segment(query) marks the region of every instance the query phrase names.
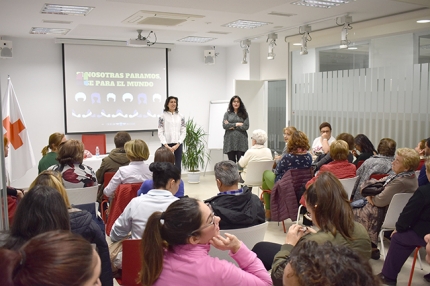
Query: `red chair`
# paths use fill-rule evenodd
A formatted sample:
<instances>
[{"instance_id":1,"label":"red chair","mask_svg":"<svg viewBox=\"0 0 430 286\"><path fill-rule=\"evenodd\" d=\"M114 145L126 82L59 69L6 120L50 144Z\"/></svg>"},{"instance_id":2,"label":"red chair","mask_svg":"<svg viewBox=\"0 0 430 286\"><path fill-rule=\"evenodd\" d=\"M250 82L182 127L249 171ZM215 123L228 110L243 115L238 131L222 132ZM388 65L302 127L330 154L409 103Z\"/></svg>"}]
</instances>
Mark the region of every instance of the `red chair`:
<instances>
[{"instance_id":1,"label":"red chair","mask_svg":"<svg viewBox=\"0 0 430 286\"><path fill-rule=\"evenodd\" d=\"M418 171L421 170L421 169L425 162L425 159L421 159L418 166L416 170Z\"/></svg>"},{"instance_id":2,"label":"red chair","mask_svg":"<svg viewBox=\"0 0 430 286\"><path fill-rule=\"evenodd\" d=\"M113 225L118 217L119 217L125 208L132 199L136 197L137 192L142 184L141 181L140 183L124 184L120 184L116 190L113 198L110 205L109 210L109 214L106 225L106 235L109 236Z\"/></svg>"},{"instance_id":3,"label":"red chair","mask_svg":"<svg viewBox=\"0 0 430 286\"><path fill-rule=\"evenodd\" d=\"M123 246L122 253L122 278L116 278L117 282L121 285L132 286L137 286L142 284L137 283L137 279L138 279L141 268L141 239L131 239L122 241L122 248Z\"/></svg>"},{"instance_id":4,"label":"red chair","mask_svg":"<svg viewBox=\"0 0 430 286\"><path fill-rule=\"evenodd\" d=\"M356 170L357 169L364 163L364 160L360 160L360 162L359 160L356 166Z\"/></svg>"},{"instance_id":5,"label":"red chair","mask_svg":"<svg viewBox=\"0 0 430 286\"><path fill-rule=\"evenodd\" d=\"M102 154L106 154L106 138L105 134L83 134L82 137L82 141L86 150L90 151L93 155L96 155L96 147L99 147L99 153Z\"/></svg>"},{"instance_id":6,"label":"red chair","mask_svg":"<svg viewBox=\"0 0 430 286\"><path fill-rule=\"evenodd\" d=\"M376 174L372 174L370 177L370 179L374 179L378 180L383 178L387 176L388 176L388 174L384 174L378 173Z\"/></svg>"},{"instance_id":7,"label":"red chair","mask_svg":"<svg viewBox=\"0 0 430 286\"><path fill-rule=\"evenodd\" d=\"M101 200L100 208L102 219L103 220L106 225L107 223L107 214L109 203L109 199L107 196L103 195L102 202ZM112 178L114 176L115 172L105 172L103 179L103 188L107 188L106 187Z\"/></svg>"}]
</instances>

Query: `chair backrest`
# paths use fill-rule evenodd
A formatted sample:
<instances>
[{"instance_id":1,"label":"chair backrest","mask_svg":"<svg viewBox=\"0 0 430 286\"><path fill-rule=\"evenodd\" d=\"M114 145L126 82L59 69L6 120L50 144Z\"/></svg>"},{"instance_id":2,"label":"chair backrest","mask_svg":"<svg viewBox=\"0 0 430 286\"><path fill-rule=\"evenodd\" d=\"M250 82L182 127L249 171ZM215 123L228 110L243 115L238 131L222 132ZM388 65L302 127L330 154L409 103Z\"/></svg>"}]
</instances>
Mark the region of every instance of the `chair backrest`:
<instances>
[{"instance_id":1,"label":"chair backrest","mask_svg":"<svg viewBox=\"0 0 430 286\"><path fill-rule=\"evenodd\" d=\"M420 170L416 170L415 173L416 177L418 178L420 174Z\"/></svg>"},{"instance_id":2,"label":"chair backrest","mask_svg":"<svg viewBox=\"0 0 430 286\"><path fill-rule=\"evenodd\" d=\"M105 189L106 187L109 183L112 178L115 174L115 172L105 172L104 174L103 181L103 185Z\"/></svg>"},{"instance_id":3,"label":"chair backrest","mask_svg":"<svg viewBox=\"0 0 430 286\"><path fill-rule=\"evenodd\" d=\"M268 222L264 222L264 223L250 227L238 229L220 230L220 234L224 236L225 233L233 234L240 240L251 250L257 242L263 241L268 226ZM233 259L228 255L228 251L223 251L219 250L212 246L209 253L210 256L215 257L235 263L237 265L234 259Z\"/></svg>"},{"instance_id":4,"label":"chair backrest","mask_svg":"<svg viewBox=\"0 0 430 286\"><path fill-rule=\"evenodd\" d=\"M141 285L136 282L139 275L139 271L141 270L141 239L130 239L122 241L122 270L121 285L133 286Z\"/></svg>"},{"instance_id":5,"label":"chair backrest","mask_svg":"<svg viewBox=\"0 0 430 286\"><path fill-rule=\"evenodd\" d=\"M106 154L106 138L105 134L83 134L82 137L82 141L84 145L85 149L89 151L94 155L96 154L96 148L98 145L100 154Z\"/></svg>"},{"instance_id":6,"label":"chair backrest","mask_svg":"<svg viewBox=\"0 0 430 286\"><path fill-rule=\"evenodd\" d=\"M381 228L384 229L395 229L395 225L400 215L410 198L412 197L413 193L399 193L394 195L388 207L388 209L383 223Z\"/></svg>"},{"instance_id":7,"label":"chair backrest","mask_svg":"<svg viewBox=\"0 0 430 286\"><path fill-rule=\"evenodd\" d=\"M274 160L269 160L265 161L253 161L249 162L247 167L246 168L246 180L243 184L251 187L254 186L259 186L262 184L262 180L264 171L269 170L271 170L274 162Z\"/></svg>"},{"instance_id":8,"label":"chair backrest","mask_svg":"<svg viewBox=\"0 0 430 286\"><path fill-rule=\"evenodd\" d=\"M416 170L419 171L420 171L422 167L425 163L425 159L421 159L418 166Z\"/></svg>"},{"instance_id":9,"label":"chair backrest","mask_svg":"<svg viewBox=\"0 0 430 286\"><path fill-rule=\"evenodd\" d=\"M339 180L343 186L348 196L348 199L351 199L352 192L355 184L358 177L357 176L352 178L339 179Z\"/></svg>"},{"instance_id":10,"label":"chair backrest","mask_svg":"<svg viewBox=\"0 0 430 286\"><path fill-rule=\"evenodd\" d=\"M69 199L69 202L73 205L92 203L96 202L97 198L98 185L93 186L84 188L74 188L66 189L67 194Z\"/></svg>"},{"instance_id":11,"label":"chair backrest","mask_svg":"<svg viewBox=\"0 0 430 286\"><path fill-rule=\"evenodd\" d=\"M356 169L360 168L360 167L364 162L364 160L361 160L357 162Z\"/></svg>"},{"instance_id":12,"label":"chair backrest","mask_svg":"<svg viewBox=\"0 0 430 286\"><path fill-rule=\"evenodd\" d=\"M111 202L110 207L109 213L106 225L106 234L109 236L112 227L116 220L121 214L132 199L136 197L138 191L142 183L133 183L131 184L120 184L115 191L114 197Z\"/></svg>"},{"instance_id":13,"label":"chair backrest","mask_svg":"<svg viewBox=\"0 0 430 286\"><path fill-rule=\"evenodd\" d=\"M374 179L378 180L387 176L389 175L385 173L375 173L377 174L372 174L370 177L370 179Z\"/></svg>"}]
</instances>

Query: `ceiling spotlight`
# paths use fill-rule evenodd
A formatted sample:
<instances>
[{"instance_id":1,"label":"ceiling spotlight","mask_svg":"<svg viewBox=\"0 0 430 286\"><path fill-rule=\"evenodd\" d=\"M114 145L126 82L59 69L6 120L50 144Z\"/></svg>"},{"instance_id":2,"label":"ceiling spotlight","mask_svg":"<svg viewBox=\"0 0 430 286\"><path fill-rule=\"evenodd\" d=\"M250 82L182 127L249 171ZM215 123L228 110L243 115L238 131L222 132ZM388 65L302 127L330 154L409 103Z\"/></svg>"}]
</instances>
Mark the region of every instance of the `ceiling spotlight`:
<instances>
[{"instance_id":1,"label":"ceiling spotlight","mask_svg":"<svg viewBox=\"0 0 430 286\"><path fill-rule=\"evenodd\" d=\"M247 39L240 42L241 49L242 47L243 55L242 64L248 64L247 57L248 54L250 50L251 40Z\"/></svg>"},{"instance_id":2,"label":"ceiling spotlight","mask_svg":"<svg viewBox=\"0 0 430 286\"><path fill-rule=\"evenodd\" d=\"M300 26L299 29L299 34L303 35L302 36L301 47L300 55L306 55L308 54L307 47L307 42L312 40L311 35L310 37L311 27L310 25L306 25L304 26Z\"/></svg>"},{"instance_id":3,"label":"ceiling spotlight","mask_svg":"<svg viewBox=\"0 0 430 286\"><path fill-rule=\"evenodd\" d=\"M276 45L276 41L278 37L276 33L272 33L270 34L269 34L267 39L266 42L268 42L268 54L267 59L269 60L273 60L275 57L274 48Z\"/></svg>"},{"instance_id":4,"label":"ceiling spotlight","mask_svg":"<svg viewBox=\"0 0 430 286\"><path fill-rule=\"evenodd\" d=\"M344 49L348 48L348 47L351 42L347 38L349 30L353 29L352 28L352 26L350 25L352 22L352 17L350 16L345 16L341 18L341 24L337 23L338 19L337 17L336 19L336 23L340 26L344 25L343 26L341 33L341 36L340 49Z\"/></svg>"}]
</instances>

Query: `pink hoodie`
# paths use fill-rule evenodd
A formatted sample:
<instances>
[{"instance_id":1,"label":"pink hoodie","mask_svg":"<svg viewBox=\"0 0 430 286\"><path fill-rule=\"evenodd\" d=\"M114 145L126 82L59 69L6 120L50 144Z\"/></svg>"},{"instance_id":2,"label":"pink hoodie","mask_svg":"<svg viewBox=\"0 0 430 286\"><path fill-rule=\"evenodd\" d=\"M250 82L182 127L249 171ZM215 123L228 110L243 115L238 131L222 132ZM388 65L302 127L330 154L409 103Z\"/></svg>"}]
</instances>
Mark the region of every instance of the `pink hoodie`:
<instances>
[{"instance_id":1,"label":"pink hoodie","mask_svg":"<svg viewBox=\"0 0 430 286\"><path fill-rule=\"evenodd\" d=\"M229 254L238 264L240 268L230 262L209 256L210 244L200 245L187 244L174 247L174 251L166 251L164 258L163 269L161 274L154 284L159 286L174 285L182 286L201 285L209 286L210 285L227 285L231 286L236 285L262 285L273 285L270 276L264 267L261 261L257 258L255 253L251 251L242 243L240 249L233 255L230 251Z\"/></svg>"}]
</instances>

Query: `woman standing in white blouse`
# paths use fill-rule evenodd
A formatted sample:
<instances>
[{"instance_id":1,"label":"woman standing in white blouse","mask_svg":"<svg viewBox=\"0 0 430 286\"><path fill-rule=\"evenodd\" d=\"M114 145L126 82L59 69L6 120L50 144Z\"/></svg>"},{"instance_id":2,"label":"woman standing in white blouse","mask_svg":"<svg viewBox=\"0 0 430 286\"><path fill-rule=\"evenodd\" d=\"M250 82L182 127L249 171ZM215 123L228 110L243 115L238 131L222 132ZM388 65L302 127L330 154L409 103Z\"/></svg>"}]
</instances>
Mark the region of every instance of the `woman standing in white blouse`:
<instances>
[{"instance_id":1,"label":"woman standing in white blouse","mask_svg":"<svg viewBox=\"0 0 430 286\"><path fill-rule=\"evenodd\" d=\"M165 101L163 114L159 117L158 130L158 134L161 144L173 152L175 156L175 165L181 171L182 148L182 144L185 138L186 134L186 129L185 120L183 116L178 112L178 97L168 96Z\"/></svg>"}]
</instances>

